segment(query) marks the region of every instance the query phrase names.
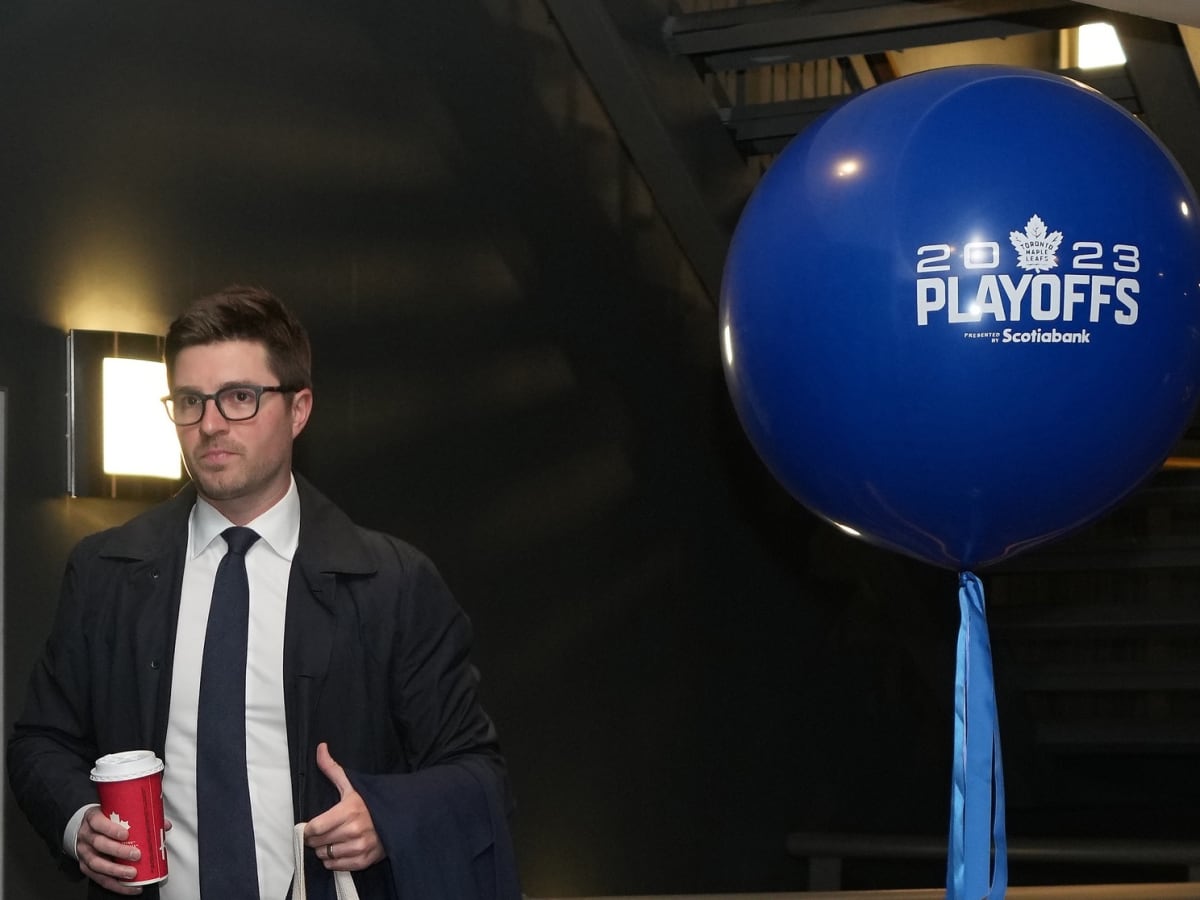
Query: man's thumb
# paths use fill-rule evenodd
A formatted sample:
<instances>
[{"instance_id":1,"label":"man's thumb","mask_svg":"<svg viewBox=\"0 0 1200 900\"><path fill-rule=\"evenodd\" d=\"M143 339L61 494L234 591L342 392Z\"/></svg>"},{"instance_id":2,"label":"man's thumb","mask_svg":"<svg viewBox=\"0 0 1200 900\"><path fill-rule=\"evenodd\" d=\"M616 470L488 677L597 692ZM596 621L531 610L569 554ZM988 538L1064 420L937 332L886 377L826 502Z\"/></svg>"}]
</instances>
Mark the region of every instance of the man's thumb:
<instances>
[{"instance_id":1,"label":"man's thumb","mask_svg":"<svg viewBox=\"0 0 1200 900\"><path fill-rule=\"evenodd\" d=\"M351 786L342 766L335 761L330 753L326 742L322 742L317 745L316 760L319 769L326 776L339 792L344 795Z\"/></svg>"}]
</instances>

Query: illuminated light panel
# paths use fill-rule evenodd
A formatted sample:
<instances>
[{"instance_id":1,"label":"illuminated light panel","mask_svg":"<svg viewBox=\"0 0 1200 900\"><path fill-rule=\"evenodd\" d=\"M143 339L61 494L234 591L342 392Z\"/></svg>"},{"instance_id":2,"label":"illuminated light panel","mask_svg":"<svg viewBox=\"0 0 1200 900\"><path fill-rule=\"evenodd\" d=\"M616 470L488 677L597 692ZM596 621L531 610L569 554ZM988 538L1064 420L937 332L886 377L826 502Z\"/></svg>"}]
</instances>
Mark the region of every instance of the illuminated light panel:
<instances>
[{"instance_id":1,"label":"illuminated light panel","mask_svg":"<svg viewBox=\"0 0 1200 900\"><path fill-rule=\"evenodd\" d=\"M174 427L165 413L160 398L167 393L166 367L164 363L145 360L107 357L103 359L103 471L109 475L137 475L178 480L182 475L179 447Z\"/></svg>"},{"instance_id":2,"label":"illuminated light panel","mask_svg":"<svg viewBox=\"0 0 1200 900\"><path fill-rule=\"evenodd\" d=\"M1105 23L1094 23L1078 27L1078 66L1083 69L1101 68L1124 64L1127 60L1118 36L1112 25Z\"/></svg>"}]
</instances>

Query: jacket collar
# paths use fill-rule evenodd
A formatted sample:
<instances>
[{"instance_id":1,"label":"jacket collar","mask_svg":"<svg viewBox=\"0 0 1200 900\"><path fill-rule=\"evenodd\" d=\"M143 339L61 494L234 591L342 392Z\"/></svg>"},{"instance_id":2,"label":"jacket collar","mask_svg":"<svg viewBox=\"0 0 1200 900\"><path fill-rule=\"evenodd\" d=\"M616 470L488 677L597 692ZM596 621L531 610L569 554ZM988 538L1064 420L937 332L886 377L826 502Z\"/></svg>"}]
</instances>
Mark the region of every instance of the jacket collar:
<instances>
[{"instance_id":1,"label":"jacket collar","mask_svg":"<svg viewBox=\"0 0 1200 900\"><path fill-rule=\"evenodd\" d=\"M300 496L301 516L299 544L296 557L309 571L353 575L369 575L377 572L377 566L367 548L358 528L344 512L313 487L307 480L297 474L295 478Z\"/></svg>"},{"instance_id":2,"label":"jacket collar","mask_svg":"<svg viewBox=\"0 0 1200 900\"><path fill-rule=\"evenodd\" d=\"M300 539L296 557L308 572L356 575L370 575L377 569L356 527L350 518L297 473L296 479L301 509ZM113 531L101 551L101 556L142 561L159 558L177 549L186 539L187 518L196 500L196 489L190 482L169 500L156 506Z\"/></svg>"}]
</instances>

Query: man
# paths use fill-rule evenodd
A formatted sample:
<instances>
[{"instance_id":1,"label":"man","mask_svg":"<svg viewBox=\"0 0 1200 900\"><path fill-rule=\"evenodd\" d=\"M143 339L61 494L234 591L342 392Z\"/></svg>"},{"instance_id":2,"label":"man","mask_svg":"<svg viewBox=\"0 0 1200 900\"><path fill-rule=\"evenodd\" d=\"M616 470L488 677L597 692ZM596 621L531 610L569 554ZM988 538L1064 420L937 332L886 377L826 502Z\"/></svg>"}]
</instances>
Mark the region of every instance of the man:
<instances>
[{"instance_id":1,"label":"man","mask_svg":"<svg viewBox=\"0 0 1200 900\"><path fill-rule=\"evenodd\" d=\"M90 897L161 893L162 900L284 900L293 881L292 825L304 821L309 895L333 898L331 870L351 871L362 898L512 898L520 896L507 826L507 782L494 728L477 701L477 674L469 662L470 626L430 562L405 543L358 527L292 470L292 447L313 409L309 341L302 326L274 295L237 286L200 300L170 325L165 352L170 393L165 399L192 483L173 499L120 526L82 540L69 559L54 627L7 747L10 782L19 804L54 853L91 880ZM138 851L124 844L128 831L99 812L89 773L96 757L146 747L163 757L169 875L162 885L130 886ZM224 654L209 664L228 628L215 623L222 609L240 606L243 664ZM213 700L216 683L233 677L235 700Z\"/></svg>"}]
</instances>

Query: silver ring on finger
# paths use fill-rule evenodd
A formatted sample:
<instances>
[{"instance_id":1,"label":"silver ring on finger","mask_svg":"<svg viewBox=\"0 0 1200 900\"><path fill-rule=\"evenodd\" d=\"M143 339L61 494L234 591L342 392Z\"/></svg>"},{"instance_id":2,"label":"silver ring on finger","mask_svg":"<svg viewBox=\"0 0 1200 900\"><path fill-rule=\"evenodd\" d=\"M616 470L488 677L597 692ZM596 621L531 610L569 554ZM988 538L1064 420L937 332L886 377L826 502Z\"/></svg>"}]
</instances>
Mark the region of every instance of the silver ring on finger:
<instances>
[{"instance_id":1,"label":"silver ring on finger","mask_svg":"<svg viewBox=\"0 0 1200 900\"><path fill-rule=\"evenodd\" d=\"M331 860L335 858L332 842L326 846L327 859Z\"/></svg>"}]
</instances>

